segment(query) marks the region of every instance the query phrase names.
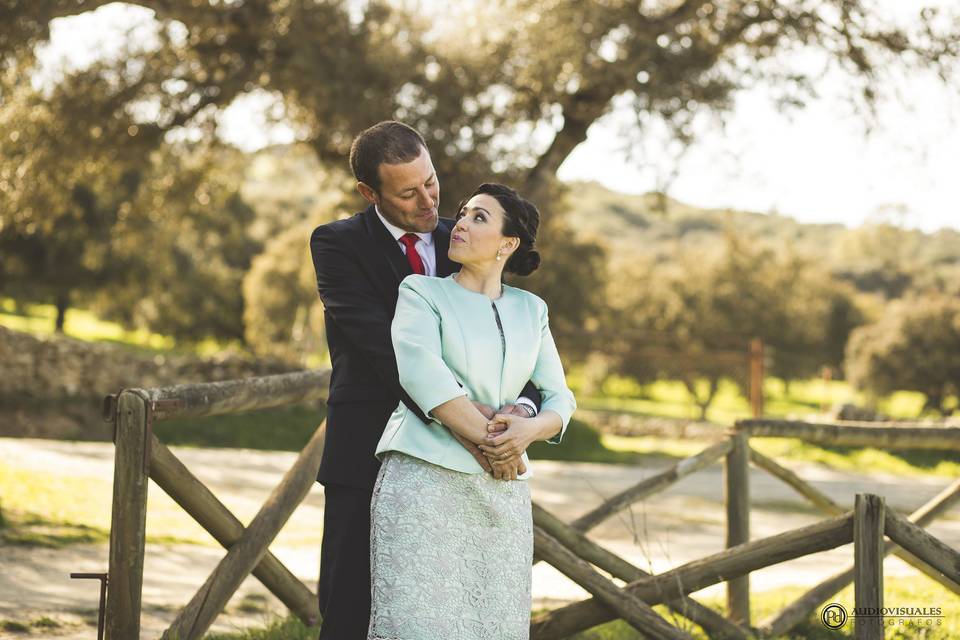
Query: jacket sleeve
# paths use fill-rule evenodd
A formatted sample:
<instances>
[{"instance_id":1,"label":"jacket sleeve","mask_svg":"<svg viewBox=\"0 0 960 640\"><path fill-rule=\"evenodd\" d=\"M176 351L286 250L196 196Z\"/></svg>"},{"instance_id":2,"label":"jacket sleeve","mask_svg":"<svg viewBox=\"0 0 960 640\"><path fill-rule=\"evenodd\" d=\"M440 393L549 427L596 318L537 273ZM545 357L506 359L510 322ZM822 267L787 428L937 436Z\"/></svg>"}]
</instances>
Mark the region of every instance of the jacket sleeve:
<instances>
[{"instance_id":1,"label":"jacket sleeve","mask_svg":"<svg viewBox=\"0 0 960 640\"><path fill-rule=\"evenodd\" d=\"M418 406L423 407L429 415L434 408L454 398L467 395L442 357L440 317L421 281L426 278L419 276L408 276L400 285L397 306L392 325L392 338L397 360L400 384Z\"/></svg>"},{"instance_id":2,"label":"jacket sleeve","mask_svg":"<svg viewBox=\"0 0 960 640\"><path fill-rule=\"evenodd\" d=\"M542 410L542 395L532 381L528 381L521 392L519 398L524 398L530 401L535 407L538 413Z\"/></svg>"},{"instance_id":3,"label":"jacket sleeve","mask_svg":"<svg viewBox=\"0 0 960 640\"><path fill-rule=\"evenodd\" d=\"M361 267L355 254L330 225L324 225L316 228L311 237L310 247L317 278L318 291L325 310L348 339L352 348L369 362L383 384L402 400L407 407L425 421L424 413L404 391L399 382L395 355L391 341L390 330L392 319L388 306L384 304L382 297Z\"/></svg>"},{"instance_id":4,"label":"jacket sleeve","mask_svg":"<svg viewBox=\"0 0 960 640\"><path fill-rule=\"evenodd\" d=\"M576 407L576 402L573 394L566 384L565 376L560 357L550 330L547 306L541 300L540 305L540 321L541 335L540 348L531 381L542 393L542 410L552 410L559 414L563 422L563 427L559 433L546 442L553 444L559 444Z\"/></svg>"}]
</instances>

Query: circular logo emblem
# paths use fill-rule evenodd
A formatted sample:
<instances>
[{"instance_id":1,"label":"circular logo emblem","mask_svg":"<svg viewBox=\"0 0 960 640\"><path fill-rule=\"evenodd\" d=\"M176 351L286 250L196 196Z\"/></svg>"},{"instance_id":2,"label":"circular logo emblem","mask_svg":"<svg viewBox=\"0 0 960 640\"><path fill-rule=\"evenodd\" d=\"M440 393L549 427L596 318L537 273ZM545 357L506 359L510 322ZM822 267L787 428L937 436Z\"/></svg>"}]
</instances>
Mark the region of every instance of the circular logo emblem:
<instances>
[{"instance_id":1,"label":"circular logo emblem","mask_svg":"<svg viewBox=\"0 0 960 640\"><path fill-rule=\"evenodd\" d=\"M848 615L844 607L838 603L832 603L824 607L821 613L821 621L828 629L838 629L842 627L848 619Z\"/></svg>"}]
</instances>

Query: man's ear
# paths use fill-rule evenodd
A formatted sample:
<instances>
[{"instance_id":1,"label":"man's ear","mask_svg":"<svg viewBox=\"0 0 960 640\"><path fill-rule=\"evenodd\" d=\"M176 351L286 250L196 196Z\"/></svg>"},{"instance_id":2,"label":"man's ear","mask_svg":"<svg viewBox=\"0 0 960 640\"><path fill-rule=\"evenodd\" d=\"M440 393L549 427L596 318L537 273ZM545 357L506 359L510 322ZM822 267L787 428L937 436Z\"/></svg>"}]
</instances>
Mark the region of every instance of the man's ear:
<instances>
[{"instance_id":1,"label":"man's ear","mask_svg":"<svg viewBox=\"0 0 960 640\"><path fill-rule=\"evenodd\" d=\"M357 182L357 189L361 196L370 203L377 205L379 202L379 197L376 191L368 185L362 182Z\"/></svg>"}]
</instances>

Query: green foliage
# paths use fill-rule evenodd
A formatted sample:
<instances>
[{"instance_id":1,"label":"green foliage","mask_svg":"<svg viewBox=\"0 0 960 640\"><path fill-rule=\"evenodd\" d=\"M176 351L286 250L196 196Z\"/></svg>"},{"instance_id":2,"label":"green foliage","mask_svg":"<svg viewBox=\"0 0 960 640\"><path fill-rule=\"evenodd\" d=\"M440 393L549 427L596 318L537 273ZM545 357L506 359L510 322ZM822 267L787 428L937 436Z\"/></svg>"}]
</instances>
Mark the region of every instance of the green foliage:
<instances>
[{"instance_id":1,"label":"green foliage","mask_svg":"<svg viewBox=\"0 0 960 640\"><path fill-rule=\"evenodd\" d=\"M94 307L108 318L194 342L210 337L226 341L243 339L241 281L262 245L249 235L255 213L238 192L246 161L237 151L219 148L165 146L153 154L153 170L131 203L131 210L140 211L149 219L141 225L126 229L120 251L128 266L122 277L109 288L98 290Z\"/></svg>"},{"instance_id":2,"label":"green foliage","mask_svg":"<svg viewBox=\"0 0 960 640\"><path fill-rule=\"evenodd\" d=\"M528 277L512 277L511 283L540 295L549 302L551 330L558 345L558 349L566 363L581 361L597 347L596 333L608 308L604 284L609 276L606 253L598 244L578 238L563 218L549 223L543 223L537 241L538 249L543 254L541 267Z\"/></svg>"},{"instance_id":3,"label":"green foliage","mask_svg":"<svg viewBox=\"0 0 960 640\"><path fill-rule=\"evenodd\" d=\"M747 347L753 338L761 338L771 356L770 373L785 379L805 378L818 371L820 365L839 363L848 332L861 318L850 294L808 260L796 255L779 253L755 238L741 237L728 230L724 243L709 253L702 250L679 250L676 262L624 264L610 287L609 296L613 307L608 330L610 337L603 349L613 371L646 382L662 378L681 379L705 415L718 390L721 377L732 379L745 388L748 382Z\"/></svg>"},{"instance_id":4,"label":"green foliage","mask_svg":"<svg viewBox=\"0 0 960 640\"><path fill-rule=\"evenodd\" d=\"M0 141L0 217L1 276L5 294L58 303L61 310L96 293L99 304L116 317L192 340L207 336L236 340L244 335L238 284L260 244L274 236L246 235L251 216L232 179L241 174L216 151L217 116L238 98L251 95L276 99L274 115L291 125L325 168L345 167L350 141L359 130L387 116L405 120L424 133L450 203L484 180L497 179L514 185L545 211L544 263L554 269L531 280L531 286L556 303L564 348L574 354L585 350L574 329L592 330L604 318L596 285L604 279L597 249L565 232L563 208L555 204L554 178L558 168L617 97L634 103L639 125L624 134L633 143L651 120L663 121L680 141L690 140L690 122L699 115L728 111L739 88L764 81L785 105L803 104L815 76L786 62L797 47L809 48L847 74L853 102L873 105L892 72L933 68L948 78L956 61L950 17L923 10L911 25L891 24L855 1L831 0L826 10L806 2L684 3L667 12L657 4L560 1L547 10L532 0L469 3L426 17L404 3L300 2L129 2L150 10L139 13L140 27L116 52L91 63L38 71L36 50L50 39L50 22L97 10L102 0L72 2L15 2L0 26ZM218 177L183 156L187 148L225 168ZM253 329L260 344L275 344L273 327ZM691 220L683 232L692 236L707 228Z\"/></svg>"},{"instance_id":5,"label":"green foliage","mask_svg":"<svg viewBox=\"0 0 960 640\"><path fill-rule=\"evenodd\" d=\"M533 443L528 449L528 454L531 459L558 460L584 462L622 463L640 463L641 457L630 452L611 450L605 446L599 433L580 420L572 419L569 424L560 444L551 444L541 441Z\"/></svg>"},{"instance_id":6,"label":"green foliage","mask_svg":"<svg viewBox=\"0 0 960 640\"><path fill-rule=\"evenodd\" d=\"M263 253L256 257L243 282L243 294L245 306L243 318L246 342L259 354L276 356L291 361L304 361L306 355L325 351L322 307L317 292L316 278L307 243L312 230L311 225L301 224L286 231L269 242Z\"/></svg>"},{"instance_id":7,"label":"green foliage","mask_svg":"<svg viewBox=\"0 0 960 640\"><path fill-rule=\"evenodd\" d=\"M847 373L854 384L875 394L887 394L898 389L919 391L925 395L926 401L921 411L933 411L943 415L953 411L948 406L951 396L960 396L960 301L953 297L932 296L911 298L890 306L881 319L875 323L859 330L852 336L848 350Z\"/></svg>"}]
</instances>

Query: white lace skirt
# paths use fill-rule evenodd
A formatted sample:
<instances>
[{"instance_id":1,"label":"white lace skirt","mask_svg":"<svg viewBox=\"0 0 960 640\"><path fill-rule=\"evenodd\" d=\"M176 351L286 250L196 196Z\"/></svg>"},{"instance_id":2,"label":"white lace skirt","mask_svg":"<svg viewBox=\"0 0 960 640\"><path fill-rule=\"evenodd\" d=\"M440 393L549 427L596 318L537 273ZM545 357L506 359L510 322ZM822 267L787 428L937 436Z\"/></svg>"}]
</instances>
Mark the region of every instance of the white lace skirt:
<instances>
[{"instance_id":1,"label":"white lace skirt","mask_svg":"<svg viewBox=\"0 0 960 640\"><path fill-rule=\"evenodd\" d=\"M469 474L453 471L398 452L387 452L374 488L371 509L372 608L368 640L528 640L531 605L532 520L529 487L526 481L496 481L488 474Z\"/></svg>"}]
</instances>

